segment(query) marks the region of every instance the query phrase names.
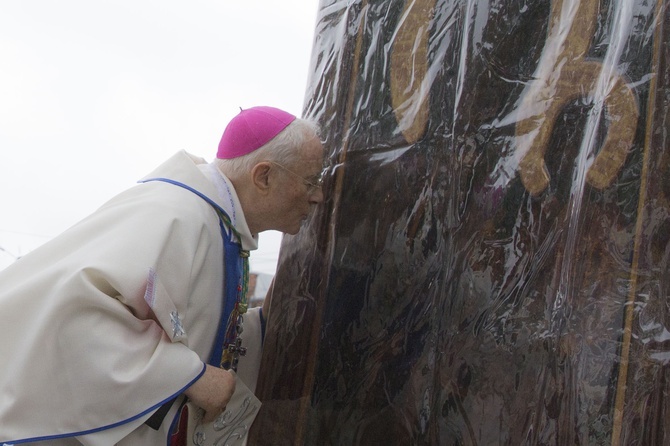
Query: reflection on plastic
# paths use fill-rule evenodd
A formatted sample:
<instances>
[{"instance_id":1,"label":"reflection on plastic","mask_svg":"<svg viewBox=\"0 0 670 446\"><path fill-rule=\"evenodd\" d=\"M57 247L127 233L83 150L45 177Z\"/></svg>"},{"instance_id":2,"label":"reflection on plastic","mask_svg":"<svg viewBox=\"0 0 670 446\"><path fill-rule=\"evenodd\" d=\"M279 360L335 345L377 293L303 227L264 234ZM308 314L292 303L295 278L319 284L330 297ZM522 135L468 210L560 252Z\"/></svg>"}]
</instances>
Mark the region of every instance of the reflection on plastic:
<instances>
[{"instance_id":1,"label":"reflection on plastic","mask_svg":"<svg viewBox=\"0 0 670 446\"><path fill-rule=\"evenodd\" d=\"M670 444L670 270L670 153L667 128L670 121L670 11L665 0L372 0L351 1L321 0L305 114L321 121L331 164L325 183L326 200L299 235L284 239L272 300L259 387L262 409L251 432L250 444L266 445L420 445L587 445Z\"/></svg>"}]
</instances>

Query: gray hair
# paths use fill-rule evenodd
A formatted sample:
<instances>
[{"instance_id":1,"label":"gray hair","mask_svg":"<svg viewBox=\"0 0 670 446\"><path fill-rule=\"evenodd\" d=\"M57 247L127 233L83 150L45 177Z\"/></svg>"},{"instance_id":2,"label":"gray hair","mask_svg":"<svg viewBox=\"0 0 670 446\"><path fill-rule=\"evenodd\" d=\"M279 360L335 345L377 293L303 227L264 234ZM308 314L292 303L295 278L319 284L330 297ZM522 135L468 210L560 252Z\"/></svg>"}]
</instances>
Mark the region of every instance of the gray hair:
<instances>
[{"instance_id":1,"label":"gray hair","mask_svg":"<svg viewBox=\"0 0 670 446\"><path fill-rule=\"evenodd\" d=\"M281 132L276 136L258 149L248 154L230 159L216 159L215 164L222 172L228 176L243 172L249 172L258 163L262 161L272 161L284 165L290 166L294 164L300 156L300 152L296 150L315 137L319 137L320 130L318 124L312 121L297 118L292 122Z\"/></svg>"}]
</instances>

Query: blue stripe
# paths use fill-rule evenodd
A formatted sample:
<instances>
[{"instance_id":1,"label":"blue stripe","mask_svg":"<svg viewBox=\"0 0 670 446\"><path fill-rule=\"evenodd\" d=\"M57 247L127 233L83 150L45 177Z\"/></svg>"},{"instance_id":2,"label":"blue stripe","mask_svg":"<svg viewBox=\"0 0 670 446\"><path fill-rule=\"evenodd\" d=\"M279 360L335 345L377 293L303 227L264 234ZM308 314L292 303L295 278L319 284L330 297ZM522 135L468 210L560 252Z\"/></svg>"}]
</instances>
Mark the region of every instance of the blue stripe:
<instances>
[{"instance_id":1,"label":"blue stripe","mask_svg":"<svg viewBox=\"0 0 670 446\"><path fill-rule=\"evenodd\" d=\"M241 247L239 244L232 241L232 227L230 233L226 235L225 226L221 218L219 216L219 223L224 246L224 259L225 265L224 270L225 276L223 301L221 317L209 363L210 364L220 368L223 351L226 343L225 339L227 324L234 309L237 301L238 290L237 288L241 281L243 261L240 255ZM181 187L197 195L217 210L223 213L230 220L228 214L216 203L201 192L192 187L178 181L162 177L157 177L139 181L143 183L154 181L160 181Z\"/></svg>"},{"instance_id":2,"label":"blue stripe","mask_svg":"<svg viewBox=\"0 0 670 446\"><path fill-rule=\"evenodd\" d=\"M240 254L242 246L232 240L234 228L230 228L229 234L226 233L224 221L219 214L219 225L223 241L224 259L224 293L222 297L222 311L217 332L209 362L213 366L220 367L224 349L226 345L226 335L228 322L237 302L238 286L242 282L243 266L243 260ZM139 181L143 183L154 181L160 181L181 187L197 195L219 212L223 214L230 221L228 214L216 203L201 192L183 183L167 178L158 177ZM174 432L180 412L178 409L176 416L172 421L168 436L168 441ZM231 322L237 324L236 320Z\"/></svg>"},{"instance_id":3,"label":"blue stripe","mask_svg":"<svg viewBox=\"0 0 670 446\"><path fill-rule=\"evenodd\" d=\"M227 215L223 208L211 199L201 192L183 183L167 178L159 177L154 178L150 178L145 180L140 180L139 183L145 183L153 181L160 181L175 185L183 188L195 194L204 200L213 207L217 209Z\"/></svg>"},{"instance_id":4,"label":"blue stripe","mask_svg":"<svg viewBox=\"0 0 670 446\"><path fill-rule=\"evenodd\" d=\"M10 441L4 441L0 444L19 444L38 441L49 440L53 440L86 435L114 428L133 421L154 411L170 400L180 395L204 374L206 367L203 363L203 367L199 374L185 386L175 393L167 398L146 410L136 415L125 420L101 427L83 431L50 436L36 437Z\"/></svg>"}]
</instances>

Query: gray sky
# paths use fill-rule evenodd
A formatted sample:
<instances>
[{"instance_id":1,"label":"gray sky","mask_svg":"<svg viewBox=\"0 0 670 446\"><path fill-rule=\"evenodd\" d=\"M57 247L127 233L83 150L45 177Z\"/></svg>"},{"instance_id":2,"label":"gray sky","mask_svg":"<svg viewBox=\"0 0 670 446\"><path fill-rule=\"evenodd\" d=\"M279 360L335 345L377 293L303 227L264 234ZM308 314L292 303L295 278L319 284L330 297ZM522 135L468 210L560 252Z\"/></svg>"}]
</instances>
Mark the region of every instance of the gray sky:
<instances>
[{"instance_id":1,"label":"gray sky","mask_svg":"<svg viewBox=\"0 0 670 446\"><path fill-rule=\"evenodd\" d=\"M257 105L274 105L300 116L308 74L318 0L22 0L1 2L0 9L0 269L77 222L115 194L127 188L181 148L211 161L224 126L240 109ZM274 273L280 233L261 233L260 249L252 254L252 270Z\"/></svg>"}]
</instances>

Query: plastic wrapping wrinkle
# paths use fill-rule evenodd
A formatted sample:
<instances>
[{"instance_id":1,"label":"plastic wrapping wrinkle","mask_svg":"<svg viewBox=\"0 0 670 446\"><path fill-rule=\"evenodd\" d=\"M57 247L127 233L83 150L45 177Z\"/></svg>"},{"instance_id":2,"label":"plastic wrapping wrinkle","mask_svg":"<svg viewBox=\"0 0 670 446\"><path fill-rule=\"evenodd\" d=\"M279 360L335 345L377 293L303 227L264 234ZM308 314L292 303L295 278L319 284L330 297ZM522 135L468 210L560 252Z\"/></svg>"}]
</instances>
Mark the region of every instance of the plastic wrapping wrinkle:
<instances>
[{"instance_id":1,"label":"plastic wrapping wrinkle","mask_svg":"<svg viewBox=\"0 0 670 446\"><path fill-rule=\"evenodd\" d=\"M670 80L670 3L666 0L366 0L352 1L322 0L317 23L304 114L321 122L330 165L324 178L325 199L299 235L284 237L275 283L258 388L263 405L250 434L250 445L564 445L670 444L670 274L670 143L668 139Z\"/></svg>"}]
</instances>

